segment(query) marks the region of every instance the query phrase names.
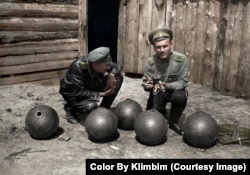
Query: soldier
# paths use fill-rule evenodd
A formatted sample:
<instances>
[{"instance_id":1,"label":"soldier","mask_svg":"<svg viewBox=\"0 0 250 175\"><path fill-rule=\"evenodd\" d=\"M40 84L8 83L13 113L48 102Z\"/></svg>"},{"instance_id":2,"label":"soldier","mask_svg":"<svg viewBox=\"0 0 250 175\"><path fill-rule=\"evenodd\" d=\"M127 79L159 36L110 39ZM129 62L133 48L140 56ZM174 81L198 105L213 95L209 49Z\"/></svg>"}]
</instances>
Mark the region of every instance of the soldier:
<instances>
[{"instance_id":1,"label":"soldier","mask_svg":"<svg viewBox=\"0 0 250 175\"><path fill-rule=\"evenodd\" d=\"M82 56L76 59L70 66L67 72L65 77L61 79L60 84L60 93L63 97L67 103L65 104L64 108L66 112L66 117L69 123L74 124L78 123L77 118L78 114L87 114L98 107L97 101L98 103L103 96L103 100L100 104L101 107L110 108L121 86L123 81L123 77L121 74L117 64L111 61L110 49L106 47L100 47L92 51L86 56Z\"/></svg>"},{"instance_id":2,"label":"soldier","mask_svg":"<svg viewBox=\"0 0 250 175\"><path fill-rule=\"evenodd\" d=\"M148 38L154 49L156 54L146 60L144 68L143 84L144 90L149 91L150 93L146 109L155 109L162 113L165 117L166 113L165 105L166 107L167 102L171 102L171 109L169 119L169 127L179 134L183 134L182 129L178 125L178 121L184 110L186 106L187 101L186 88L188 81L188 60L186 56L178 52L172 50L172 46L173 32L167 28L160 28L152 31L148 36Z\"/></svg>"}]
</instances>

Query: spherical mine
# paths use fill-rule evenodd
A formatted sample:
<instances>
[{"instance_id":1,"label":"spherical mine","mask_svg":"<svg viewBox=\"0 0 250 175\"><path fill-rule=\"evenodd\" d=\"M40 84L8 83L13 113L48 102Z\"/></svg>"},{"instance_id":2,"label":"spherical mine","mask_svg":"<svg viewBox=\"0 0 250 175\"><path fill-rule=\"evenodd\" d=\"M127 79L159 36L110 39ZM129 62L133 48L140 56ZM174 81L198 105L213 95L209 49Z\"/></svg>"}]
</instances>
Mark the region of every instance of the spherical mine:
<instances>
[{"instance_id":1,"label":"spherical mine","mask_svg":"<svg viewBox=\"0 0 250 175\"><path fill-rule=\"evenodd\" d=\"M55 133L59 126L59 118L57 113L53 108L46 105L39 105L41 106L37 106L31 109L28 113L25 120L25 126L28 131L32 137L39 139L45 139L51 136Z\"/></svg>"},{"instance_id":2,"label":"spherical mine","mask_svg":"<svg viewBox=\"0 0 250 175\"><path fill-rule=\"evenodd\" d=\"M148 110L146 111L141 113L135 121L134 127L136 135L137 140L141 143L146 145L150 145L151 146L160 144L166 141L167 140L167 136L166 136L168 129L168 124L165 118L162 114L155 110Z\"/></svg>"}]
</instances>

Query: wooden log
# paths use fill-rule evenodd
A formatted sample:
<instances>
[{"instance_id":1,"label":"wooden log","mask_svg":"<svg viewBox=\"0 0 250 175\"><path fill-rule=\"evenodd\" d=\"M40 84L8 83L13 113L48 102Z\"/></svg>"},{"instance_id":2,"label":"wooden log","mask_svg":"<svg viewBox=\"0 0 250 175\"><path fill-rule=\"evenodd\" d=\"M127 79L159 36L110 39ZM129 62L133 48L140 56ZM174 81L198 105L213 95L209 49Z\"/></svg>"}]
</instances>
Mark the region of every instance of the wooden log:
<instances>
[{"instance_id":1,"label":"wooden log","mask_svg":"<svg viewBox=\"0 0 250 175\"><path fill-rule=\"evenodd\" d=\"M10 76L11 77L0 78L0 85L5 85L21 83L28 82L38 81L51 79L55 78L59 78L63 76L66 73L67 69L63 69L63 70L50 71L38 73L34 73L22 75Z\"/></svg>"},{"instance_id":2,"label":"wooden log","mask_svg":"<svg viewBox=\"0 0 250 175\"><path fill-rule=\"evenodd\" d=\"M1 2L6 2L21 3L34 3L49 4L69 4L78 5L78 1L80 0L1 0Z\"/></svg>"},{"instance_id":3,"label":"wooden log","mask_svg":"<svg viewBox=\"0 0 250 175\"><path fill-rule=\"evenodd\" d=\"M160 27L164 27L166 24L166 12L167 0L153 0L152 9L152 29L158 28Z\"/></svg>"},{"instance_id":4,"label":"wooden log","mask_svg":"<svg viewBox=\"0 0 250 175\"><path fill-rule=\"evenodd\" d=\"M138 37L139 17L139 1L137 0L133 0L135 1L129 1L128 5L127 3L126 14L127 16L126 21L126 25L125 27L127 28L126 33L126 45L124 61L124 71L128 73L137 73L138 57Z\"/></svg>"},{"instance_id":5,"label":"wooden log","mask_svg":"<svg viewBox=\"0 0 250 175\"><path fill-rule=\"evenodd\" d=\"M227 26L227 17L228 1L222 1L221 4L220 11L220 15L218 29L219 27L218 35L216 39L216 43L217 43L214 55L215 55L215 68L214 77L214 81L213 85L214 89L218 90L222 90L224 85L224 78L226 77L223 77L224 66L224 55L225 41L225 37Z\"/></svg>"},{"instance_id":6,"label":"wooden log","mask_svg":"<svg viewBox=\"0 0 250 175\"><path fill-rule=\"evenodd\" d=\"M173 0L167 0L166 13L166 23L165 21L166 27L171 28L172 28L172 12L173 4Z\"/></svg>"},{"instance_id":7,"label":"wooden log","mask_svg":"<svg viewBox=\"0 0 250 175\"><path fill-rule=\"evenodd\" d=\"M196 31L195 33L196 25L196 18L197 5L197 1L187 1L187 5L186 20L186 36L185 41L186 39L185 50L185 54L188 56L189 60L189 81L192 82L193 82L193 77L195 76L194 71L196 69L194 66L194 60L195 44L196 41L195 38Z\"/></svg>"},{"instance_id":8,"label":"wooden log","mask_svg":"<svg viewBox=\"0 0 250 175\"><path fill-rule=\"evenodd\" d=\"M23 55L27 55L38 54L55 52L66 51L77 51L78 49L78 39L64 39L62 40L56 40L37 42L27 42L16 44L10 44L0 45L0 56L4 56Z\"/></svg>"},{"instance_id":9,"label":"wooden log","mask_svg":"<svg viewBox=\"0 0 250 175\"><path fill-rule=\"evenodd\" d=\"M195 42L195 47L193 59L194 59L194 67L196 68L193 75L194 75L193 79L195 83L199 83L202 82L202 75L203 65L203 61L205 46L205 34L207 29L206 12L206 11L208 7L208 2L206 1L199 1L198 4L197 8L196 21L196 27L195 33L196 31Z\"/></svg>"},{"instance_id":10,"label":"wooden log","mask_svg":"<svg viewBox=\"0 0 250 175\"><path fill-rule=\"evenodd\" d=\"M35 4L23 3L1 3L0 8L0 17L44 17L50 17L69 18L78 18L78 6L76 5L65 5L45 4L41 4L33 3Z\"/></svg>"},{"instance_id":11,"label":"wooden log","mask_svg":"<svg viewBox=\"0 0 250 175\"><path fill-rule=\"evenodd\" d=\"M117 49L117 62L119 65L122 71L123 71L124 62L125 56L125 48L126 44L125 43L126 23L126 5L124 5L124 2L120 1L119 9L118 26L118 32Z\"/></svg>"},{"instance_id":12,"label":"wooden log","mask_svg":"<svg viewBox=\"0 0 250 175\"><path fill-rule=\"evenodd\" d=\"M88 50L87 45L88 38L87 35L88 30L87 27L87 0L79 0L79 16L78 25L79 41L79 49L80 55L85 55L89 52L86 51Z\"/></svg>"},{"instance_id":13,"label":"wooden log","mask_svg":"<svg viewBox=\"0 0 250 175\"><path fill-rule=\"evenodd\" d=\"M140 0L139 7L139 28L138 47L138 64L137 73L141 74L143 73L145 60L150 57L150 52L151 46L148 40L148 35L151 30L151 18L149 18L149 14L152 14L152 2L147 0Z\"/></svg>"},{"instance_id":14,"label":"wooden log","mask_svg":"<svg viewBox=\"0 0 250 175\"><path fill-rule=\"evenodd\" d=\"M222 4L218 1L210 1L209 4L209 8L207 14L207 29L205 37L205 48L204 52L203 69L203 75L202 80L204 81L200 82L204 85L212 87L213 83L214 71L215 63L215 59L214 54L216 47L216 40L218 33L218 26L220 13L220 4Z\"/></svg>"},{"instance_id":15,"label":"wooden log","mask_svg":"<svg viewBox=\"0 0 250 175\"><path fill-rule=\"evenodd\" d=\"M58 69L67 68L72 62L72 60L62 60L58 61L54 61L38 63L28 64L23 65L11 66L0 67L0 75L7 75L18 74L32 72L37 72L41 71L54 70Z\"/></svg>"},{"instance_id":16,"label":"wooden log","mask_svg":"<svg viewBox=\"0 0 250 175\"><path fill-rule=\"evenodd\" d=\"M74 31L78 30L78 20L76 19L71 19L51 18L12 18L8 19L4 18L6 19L0 19L0 30L9 31L44 31L42 32L51 31Z\"/></svg>"},{"instance_id":17,"label":"wooden log","mask_svg":"<svg viewBox=\"0 0 250 175\"><path fill-rule=\"evenodd\" d=\"M250 28L250 18L249 20L250 12L250 3L245 1L242 2L245 3L244 15L242 21L243 19L244 24L242 29L242 38L240 46L241 50L240 55L238 73L238 83L237 81L238 87L237 92L242 94L243 97L250 97L250 86L249 88L250 80L250 51L249 53L250 47L250 42L249 44L250 38L249 34Z\"/></svg>"},{"instance_id":18,"label":"wooden log","mask_svg":"<svg viewBox=\"0 0 250 175\"><path fill-rule=\"evenodd\" d=\"M0 57L0 67L4 66L8 66L19 65L36 63L43 62L54 61L65 60L69 60L74 58L77 57L78 53L77 51L67 51L69 52L64 51L62 52L51 53L41 54L30 55L14 56Z\"/></svg>"},{"instance_id":19,"label":"wooden log","mask_svg":"<svg viewBox=\"0 0 250 175\"><path fill-rule=\"evenodd\" d=\"M58 39L69 39L78 38L78 31L74 31L54 32L36 32L18 31L1 31L0 36L0 44L11 43L15 43L29 41L40 41Z\"/></svg>"},{"instance_id":20,"label":"wooden log","mask_svg":"<svg viewBox=\"0 0 250 175\"><path fill-rule=\"evenodd\" d=\"M186 9L185 0L177 0L176 3L176 12L178 15L176 17L176 22L174 36L175 36L174 41L174 49L177 51L185 54L185 23Z\"/></svg>"}]
</instances>

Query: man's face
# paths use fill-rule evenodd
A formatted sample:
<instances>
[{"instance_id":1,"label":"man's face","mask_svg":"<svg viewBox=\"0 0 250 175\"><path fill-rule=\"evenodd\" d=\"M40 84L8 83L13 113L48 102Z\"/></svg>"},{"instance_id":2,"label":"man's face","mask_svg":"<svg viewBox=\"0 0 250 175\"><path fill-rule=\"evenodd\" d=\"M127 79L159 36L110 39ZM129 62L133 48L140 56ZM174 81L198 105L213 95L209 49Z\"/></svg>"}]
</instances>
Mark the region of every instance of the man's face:
<instances>
[{"instance_id":1,"label":"man's face","mask_svg":"<svg viewBox=\"0 0 250 175\"><path fill-rule=\"evenodd\" d=\"M154 42L154 49L156 53L159 57L159 58L164 59L165 59L169 58L172 50L172 41L170 39L166 39L158 42Z\"/></svg>"},{"instance_id":2,"label":"man's face","mask_svg":"<svg viewBox=\"0 0 250 175\"><path fill-rule=\"evenodd\" d=\"M93 63L93 70L97 73L102 73L103 74L108 71L109 68L110 70L110 64L107 64L103 62L96 62L98 63Z\"/></svg>"}]
</instances>

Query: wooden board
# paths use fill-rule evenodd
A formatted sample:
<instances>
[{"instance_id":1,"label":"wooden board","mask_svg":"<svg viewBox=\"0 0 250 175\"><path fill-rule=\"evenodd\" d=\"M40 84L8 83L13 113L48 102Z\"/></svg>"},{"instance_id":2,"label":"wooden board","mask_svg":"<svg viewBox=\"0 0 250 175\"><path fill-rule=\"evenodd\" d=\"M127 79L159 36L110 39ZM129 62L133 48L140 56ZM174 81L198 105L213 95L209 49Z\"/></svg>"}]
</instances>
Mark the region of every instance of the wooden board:
<instances>
[{"instance_id":1,"label":"wooden board","mask_svg":"<svg viewBox=\"0 0 250 175\"><path fill-rule=\"evenodd\" d=\"M43 62L54 61L65 60L69 60L74 58L78 56L78 52L76 51L61 51L63 52L49 53L42 54L28 55L22 55L14 56L0 57L0 67L7 66L19 65L36 63Z\"/></svg>"},{"instance_id":2,"label":"wooden board","mask_svg":"<svg viewBox=\"0 0 250 175\"><path fill-rule=\"evenodd\" d=\"M126 7L125 1L120 1L119 8L118 26L118 32L117 49L117 62L119 65L122 71L123 71L124 62L124 58L125 52L124 53L125 47L125 43L126 23Z\"/></svg>"},{"instance_id":3,"label":"wooden board","mask_svg":"<svg viewBox=\"0 0 250 175\"><path fill-rule=\"evenodd\" d=\"M127 5L126 12L127 17L126 20L126 26L125 26L127 30L126 33L126 42L125 40L126 45L125 52L126 54L124 58L124 68L125 72L132 73L137 73L138 57L138 39L139 19L139 0L135 0L133 1L129 1Z\"/></svg>"},{"instance_id":4,"label":"wooden board","mask_svg":"<svg viewBox=\"0 0 250 175\"><path fill-rule=\"evenodd\" d=\"M0 78L0 85L5 85L21 83L28 82L38 81L61 77L66 73L67 69L62 69L64 70L50 71L38 73L36 73L21 75L12 76L10 77Z\"/></svg>"},{"instance_id":5,"label":"wooden board","mask_svg":"<svg viewBox=\"0 0 250 175\"><path fill-rule=\"evenodd\" d=\"M61 60L59 61L54 61L38 63L28 64L14 66L10 66L0 67L0 75L8 75L24 73L33 72L52 70L60 69L65 68L67 68L72 62L72 60Z\"/></svg>"},{"instance_id":6,"label":"wooden board","mask_svg":"<svg viewBox=\"0 0 250 175\"><path fill-rule=\"evenodd\" d=\"M148 40L148 34L150 33L151 29L151 20L148 16L152 13L152 2L147 0L141 0L139 4L139 25L138 44L138 64L137 73L141 74L143 73L145 60L150 57L150 52L151 46Z\"/></svg>"},{"instance_id":7,"label":"wooden board","mask_svg":"<svg viewBox=\"0 0 250 175\"><path fill-rule=\"evenodd\" d=\"M1 3L0 8L0 17L33 17L31 18L38 17L50 17L69 18L78 18L78 6L74 5L65 5L45 4L39 4L35 3L31 4L27 3Z\"/></svg>"},{"instance_id":8,"label":"wooden board","mask_svg":"<svg viewBox=\"0 0 250 175\"><path fill-rule=\"evenodd\" d=\"M57 39L67 39L78 38L78 31L67 31L59 32L61 31L55 32L34 32L28 31L30 32L24 31L1 31L0 34L0 44L13 43L23 42L28 41L41 41Z\"/></svg>"},{"instance_id":9,"label":"wooden board","mask_svg":"<svg viewBox=\"0 0 250 175\"><path fill-rule=\"evenodd\" d=\"M0 30L7 31L44 31L42 32L51 31L74 31L78 30L78 20L76 19L72 19L52 18L3 18L5 19L0 19Z\"/></svg>"},{"instance_id":10,"label":"wooden board","mask_svg":"<svg viewBox=\"0 0 250 175\"><path fill-rule=\"evenodd\" d=\"M78 49L78 39L65 39L61 40L44 41L38 42L27 42L15 44L10 44L0 45L0 55L1 57L5 56L18 55L27 55L38 54L55 52L64 51L77 51Z\"/></svg>"},{"instance_id":11,"label":"wooden board","mask_svg":"<svg viewBox=\"0 0 250 175\"><path fill-rule=\"evenodd\" d=\"M88 40L87 33L88 32L87 27L87 0L79 0L79 16L78 25L79 41L79 47L78 49L80 53L80 55L86 55L87 53L88 48L87 44Z\"/></svg>"},{"instance_id":12,"label":"wooden board","mask_svg":"<svg viewBox=\"0 0 250 175\"><path fill-rule=\"evenodd\" d=\"M209 6L207 14L207 26L205 38L205 46L204 53L202 79L202 84L206 85L211 87L213 84L214 71L215 63L215 59L214 54L216 47L216 39L219 31L218 26L220 14L220 2L216 1L211 1L209 4Z\"/></svg>"},{"instance_id":13,"label":"wooden board","mask_svg":"<svg viewBox=\"0 0 250 175\"><path fill-rule=\"evenodd\" d=\"M78 1L80 0L1 0L1 2L6 2L21 3L35 3L50 4L71 4L78 5Z\"/></svg>"}]
</instances>

